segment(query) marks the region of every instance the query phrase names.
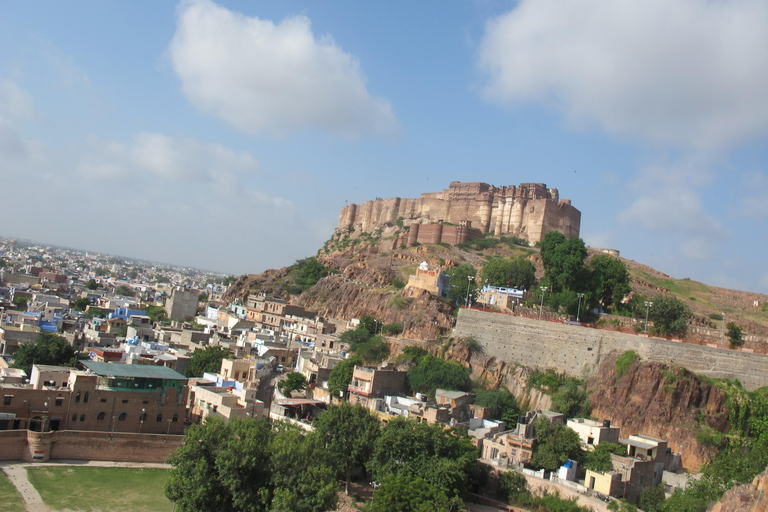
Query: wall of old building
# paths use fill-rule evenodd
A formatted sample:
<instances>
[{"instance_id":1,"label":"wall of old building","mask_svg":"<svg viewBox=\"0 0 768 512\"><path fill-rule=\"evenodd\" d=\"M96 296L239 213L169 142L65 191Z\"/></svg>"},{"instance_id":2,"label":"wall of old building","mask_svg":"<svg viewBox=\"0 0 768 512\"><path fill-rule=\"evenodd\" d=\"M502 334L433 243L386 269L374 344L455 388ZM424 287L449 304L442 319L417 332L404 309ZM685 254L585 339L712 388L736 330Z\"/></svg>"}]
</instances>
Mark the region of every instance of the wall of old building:
<instances>
[{"instance_id":1,"label":"wall of old building","mask_svg":"<svg viewBox=\"0 0 768 512\"><path fill-rule=\"evenodd\" d=\"M539 241L548 231L557 230L569 237L578 236L580 225L580 212L571 205L569 200L560 200L557 189L547 189L546 185L538 183L522 183L518 187L510 186L495 187L482 182L468 183L452 182L447 190L436 193L424 193L417 199L390 198L367 201L361 205L351 204L341 209L337 233L360 232L372 232L377 228L394 227L399 217L403 219L404 224L412 226L407 243L462 243L472 232L460 229L471 227L477 230L479 235L493 231L497 234L510 234L526 238L532 242ZM444 226L437 223L467 224L456 229L452 226ZM450 227L450 235L443 234Z\"/></svg>"}]
</instances>

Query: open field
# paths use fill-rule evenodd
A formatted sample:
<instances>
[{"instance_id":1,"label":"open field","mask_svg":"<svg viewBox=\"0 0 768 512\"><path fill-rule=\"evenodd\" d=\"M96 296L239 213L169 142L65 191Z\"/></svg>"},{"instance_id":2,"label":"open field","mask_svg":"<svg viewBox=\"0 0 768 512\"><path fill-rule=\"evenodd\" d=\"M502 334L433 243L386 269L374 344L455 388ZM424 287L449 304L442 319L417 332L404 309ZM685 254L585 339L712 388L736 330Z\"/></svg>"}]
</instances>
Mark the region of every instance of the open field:
<instances>
[{"instance_id":1,"label":"open field","mask_svg":"<svg viewBox=\"0 0 768 512\"><path fill-rule=\"evenodd\" d=\"M24 510L24 503L20 494L16 490L14 486L5 474L0 471L0 509L5 511Z\"/></svg>"},{"instance_id":2,"label":"open field","mask_svg":"<svg viewBox=\"0 0 768 512\"><path fill-rule=\"evenodd\" d=\"M133 512L170 512L173 506L164 494L164 486L168 476L168 470L160 469L109 468L97 467L47 467L27 468L28 479L40 494L45 504L56 510L68 510L82 512L119 512L129 510ZM0 507L4 510L17 510L13 508Z\"/></svg>"}]
</instances>

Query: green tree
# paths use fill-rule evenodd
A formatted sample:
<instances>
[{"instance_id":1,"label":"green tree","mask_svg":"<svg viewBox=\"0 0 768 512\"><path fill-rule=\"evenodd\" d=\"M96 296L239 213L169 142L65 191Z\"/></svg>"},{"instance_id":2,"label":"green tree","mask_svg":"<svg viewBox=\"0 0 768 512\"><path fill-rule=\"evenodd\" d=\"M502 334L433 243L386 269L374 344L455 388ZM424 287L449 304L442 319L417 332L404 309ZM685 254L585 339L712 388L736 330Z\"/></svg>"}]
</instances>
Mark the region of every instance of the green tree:
<instances>
[{"instance_id":1,"label":"green tree","mask_svg":"<svg viewBox=\"0 0 768 512\"><path fill-rule=\"evenodd\" d=\"M204 373L215 373L220 370L222 360L230 355L230 351L224 347L210 345L204 349L198 349L193 352L188 366L185 373L186 377L202 377Z\"/></svg>"},{"instance_id":2,"label":"green tree","mask_svg":"<svg viewBox=\"0 0 768 512\"><path fill-rule=\"evenodd\" d=\"M656 486L644 488L641 492L638 505L644 512L661 512L665 498L665 492L663 483Z\"/></svg>"},{"instance_id":3,"label":"green tree","mask_svg":"<svg viewBox=\"0 0 768 512\"><path fill-rule=\"evenodd\" d=\"M687 332L687 325L689 320L692 315L690 308L680 300L670 295L658 295L652 299L653 304L650 308L649 315L649 320L653 322L653 327L652 332L664 336L684 336Z\"/></svg>"},{"instance_id":4,"label":"green tree","mask_svg":"<svg viewBox=\"0 0 768 512\"><path fill-rule=\"evenodd\" d=\"M398 322L387 324L382 327L381 332L386 335L391 335L389 336L400 334L403 332L403 324Z\"/></svg>"},{"instance_id":5,"label":"green tree","mask_svg":"<svg viewBox=\"0 0 768 512\"><path fill-rule=\"evenodd\" d=\"M569 459L580 461L582 458L581 441L579 436L574 430L559 423L552 423L542 417L536 421L535 428L537 439L537 447L531 459L531 464L534 468L555 471Z\"/></svg>"},{"instance_id":6,"label":"green tree","mask_svg":"<svg viewBox=\"0 0 768 512\"><path fill-rule=\"evenodd\" d=\"M80 298L76 300L74 304L74 308L78 311L85 311L90 304L88 298L83 297L85 298Z\"/></svg>"},{"instance_id":7,"label":"green tree","mask_svg":"<svg viewBox=\"0 0 768 512\"><path fill-rule=\"evenodd\" d=\"M568 377L562 382L552 394L552 408L557 412L564 414L566 418L581 417L589 417L591 410L591 406L588 394L583 385L579 380L572 377Z\"/></svg>"},{"instance_id":8,"label":"green tree","mask_svg":"<svg viewBox=\"0 0 768 512\"><path fill-rule=\"evenodd\" d=\"M350 345L350 351L359 356L366 364L373 365L378 365L389 356L389 347L384 340L382 336L374 336L363 343L358 343Z\"/></svg>"},{"instance_id":9,"label":"green tree","mask_svg":"<svg viewBox=\"0 0 768 512\"><path fill-rule=\"evenodd\" d=\"M146 313L150 318L153 322L160 322L168 319L165 311L164 307L160 306L155 306L151 305L146 307Z\"/></svg>"},{"instance_id":10,"label":"green tree","mask_svg":"<svg viewBox=\"0 0 768 512\"><path fill-rule=\"evenodd\" d=\"M369 467L375 480L382 482L388 477L400 474L422 478L427 482L441 489L450 497L457 496L466 491L468 482L476 467L478 451L465 432L450 428L446 430L445 425L420 423L398 416L387 423L377 441Z\"/></svg>"},{"instance_id":11,"label":"green tree","mask_svg":"<svg viewBox=\"0 0 768 512\"><path fill-rule=\"evenodd\" d=\"M738 325L733 322L729 322L727 325L727 329L726 333L730 341L730 347L738 347L743 345L744 341L742 338L742 329Z\"/></svg>"},{"instance_id":12,"label":"green tree","mask_svg":"<svg viewBox=\"0 0 768 512\"><path fill-rule=\"evenodd\" d=\"M402 473L386 476L374 494L373 501L371 508L372 512L456 512L460 510L464 510L462 501L457 497L449 497L443 489L417 476L415 477Z\"/></svg>"},{"instance_id":13,"label":"green tree","mask_svg":"<svg viewBox=\"0 0 768 512\"><path fill-rule=\"evenodd\" d=\"M587 256L587 252L583 240L575 237L568 239L561 233L553 231L546 234L541 243L540 253L546 276L551 286L552 291L567 289L571 289L579 276Z\"/></svg>"},{"instance_id":14,"label":"green tree","mask_svg":"<svg viewBox=\"0 0 768 512\"><path fill-rule=\"evenodd\" d=\"M594 447L594 450L586 452L584 459L584 467L591 470L603 472L608 471L612 469L611 454L615 454L625 456L627 452L625 446L620 444L603 442Z\"/></svg>"},{"instance_id":15,"label":"green tree","mask_svg":"<svg viewBox=\"0 0 768 512\"><path fill-rule=\"evenodd\" d=\"M133 291L129 286L125 285L119 285L119 286L115 288L115 294L125 296L133 296Z\"/></svg>"},{"instance_id":16,"label":"green tree","mask_svg":"<svg viewBox=\"0 0 768 512\"><path fill-rule=\"evenodd\" d=\"M358 356L354 355L338 363L331 371L329 375L328 388L330 396L335 397L346 397L348 393L348 388L352 380L354 367L363 364L362 359Z\"/></svg>"},{"instance_id":17,"label":"green tree","mask_svg":"<svg viewBox=\"0 0 768 512\"><path fill-rule=\"evenodd\" d=\"M228 275L222 282L222 284L227 287L235 283L238 279L238 278L232 275Z\"/></svg>"},{"instance_id":18,"label":"green tree","mask_svg":"<svg viewBox=\"0 0 768 512\"><path fill-rule=\"evenodd\" d=\"M90 279L85 285L85 289L86 288L90 290L96 290L99 286L94 279Z\"/></svg>"},{"instance_id":19,"label":"green tree","mask_svg":"<svg viewBox=\"0 0 768 512\"><path fill-rule=\"evenodd\" d=\"M353 345L367 342L372 336L372 331L369 331L363 327L357 327L357 328L344 331L339 337L339 342L347 344L351 346Z\"/></svg>"},{"instance_id":20,"label":"green tree","mask_svg":"<svg viewBox=\"0 0 768 512\"><path fill-rule=\"evenodd\" d=\"M297 261L290 269L289 279L293 284L287 288L288 292L294 295L300 294L312 287L321 279L327 276L332 270L324 266L314 257L309 257Z\"/></svg>"},{"instance_id":21,"label":"green tree","mask_svg":"<svg viewBox=\"0 0 768 512\"><path fill-rule=\"evenodd\" d=\"M471 389L470 370L461 365L457 360L446 361L429 354L420 358L416 365L408 370L407 380L412 390L424 393L434 397L437 389L467 391Z\"/></svg>"},{"instance_id":22,"label":"green tree","mask_svg":"<svg viewBox=\"0 0 768 512\"><path fill-rule=\"evenodd\" d=\"M505 501L514 503L525 500L524 496L529 494L529 488L525 476L521 473L514 471L505 471L500 474L497 490L497 497Z\"/></svg>"},{"instance_id":23,"label":"green tree","mask_svg":"<svg viewBox=\"0 0 768 512\"><path fill-rule=\"evenodd\" d=\"M475 282L476 270L471 264L463 264L452 269L448 282L450 286L448 293L448 297L453 304L464 305L466 302L467 291L470 294L476 294L477 287Z\"/></svg>"},{"instance_id":24,"label":"green tree","mask_svg":"<svg viewBox=\"0 0 768 512\"><path fill-rule=\"evenodd\" d=\"M209 302L208 301L208 297L207 293L203 292L200 292L198 296L198 302L205 303Z\"/></svg>"},{"instance_id":25,"label":"green tree","mask_svg":"<svg viewBox=\"0 0 768 512\"><path fill-rule=\"evenodd\" d=\"M74 366L76 362L75 353L74 349L65 338L51 333L41 333L35 342L20 344L13 357L13 362L12 367L24 370L29 375L30 375L33 364L43 365L66 366Z\"/></svg>"},{"instance_id":26,"label":"green tree","mask_svg":"<svg viewBox=\"0 0 768 512\"><path fill-rule=\"evenodd\" d=\"M589 276L590 284L589 289L591 296L600 303L605 310L610 310L614 304L620 303L625 296L630 292L629 279L629 273L625 264L619 259L605 254L594 256L587 264L587 272Z\"/></svg>"},{"instance_id":27,"label":"green tree","mask_svg":"<svg viewBox=\"0 0 768 512\"><path fill-rule=\"evenodd\" d=\"M286 379L278 382L277 387L284 395L289 397L293 391L301 391L307 389L307 382L305 377L302 373L296 372L287 373Z\"/></svg>"},{"instance_id":28,"label":"green tree","mask_svg":"<svg viewBox=\"0 0 768 512\"><path fill-rule=\"evenodd\" d=\"M519 289L529 289L535 284L535 268L533 263L523 257L517 258L492 258L485 263L480 273L481 281L491 286L505 287L510 286Z\"/></svg>"},{"instance_id":29,"label":"green tree","mask_svg":"<svg viewBox=\"0 0 768 512\"><path fill-rule=\"evenodd\" d=\"M351 406L345 402L339 405L331 404L326 411L321 414L314 424L316 434L321 445L325 447L333 466L340 469L345 481L345 493L349 495L349 485L353 469L364 468L371 456L375 442L380 434L378 419L368 410L358 404Z\"/></svg>"},{"instance_id":30,"label":"green tree","mask_svg":"<svg viewBox=\"0 0 768 512\"><path fill-rule=\"evenodd\" d=\"M482 390L477 392L474 404L482 407L486 407L490 409L492 418L502 420L510 427L516 424L517 418L521 412L520 408L514 395L511 394L508 388L503 387L496 390Z\"/></svg>"},{"instance_id":31,"label":"green tree","mask_svg":"<svg viewBox=\"0 0 768 512\"><path fill-rule=\"evenodd\" d=\"M280 424L277 428L270 447L272 478L274 496L270 512L320 512L334 508L337 500L337 484L334 471L327 463L323 448L317 441L317 437L312 434L306 434L299 427L288 424Z\"/></svg>"},{"instance_id":32,"label":"green tree","mask_svg":"<svg viewBox=\"0 0 768 512\"><path fill-rule=\"evenodd\" d=\"M200 425L193 425L187 430L184 444L171 454L168 461L172 466L166 488L166 495L175 505L180 512L195 512L205 510L229 512L268 512L271 499L270 447L271 431L269 423L264 419L233 420L226 424L221 419L209 416Z\"/></svg>"},{"instance_id":33,"label":"green tree","mask_svg":"<svg viewBox=\"0 0 768 512\"><path fill-rule=\"evenodd\" d=\"M363 315L359 320L358 328L363 328L373 335L378 334L379 328L381 327L381 323L371 315Z\"/></svg>"},{"instance_id":34,"label":"green tree","mask_svg":"<svg viewBox=\"0 0 768 512\"><path fill-rule=\"evenodd\" d=\"M13 302L16 308L22 311L25 311L29 300L27 297L17 296L13 298Z\"/></svg>"}]
</instances>

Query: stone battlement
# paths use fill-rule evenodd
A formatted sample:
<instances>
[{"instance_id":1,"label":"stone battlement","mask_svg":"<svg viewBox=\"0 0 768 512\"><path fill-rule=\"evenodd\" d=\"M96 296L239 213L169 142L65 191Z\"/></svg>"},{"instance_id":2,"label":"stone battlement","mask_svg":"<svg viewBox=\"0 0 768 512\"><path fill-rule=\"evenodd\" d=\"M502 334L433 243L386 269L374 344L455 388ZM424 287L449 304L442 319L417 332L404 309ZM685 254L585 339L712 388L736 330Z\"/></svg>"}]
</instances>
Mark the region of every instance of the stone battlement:
<instances>
[{"instance_id":1,"label":"stone battlement","mask_svg":"<svg viewBox=\"0 0 768 512\"><path fill-rule=\"evenodd\" d=\"M417 199L395 198L366 201L363 205L351 204L341 209L337 233L362 232L372 232L378 228L394 230L399 218L404 226L417 226L416 233L408 238L420 243L434 243L438 242L459 243L479 237L492 231L497 235L511 235L526 239L531 243L539 241L550 231L558 231L569 237L579 237L581 213L566 199L561 200L557 189L548 189L544 183L524 183L517 186L506 186L498 187L479 182L468 183L451 182L448 189L435 193L424 193ZM441 226L436 228L426 226Z\"/></svg>"}]
</instances>

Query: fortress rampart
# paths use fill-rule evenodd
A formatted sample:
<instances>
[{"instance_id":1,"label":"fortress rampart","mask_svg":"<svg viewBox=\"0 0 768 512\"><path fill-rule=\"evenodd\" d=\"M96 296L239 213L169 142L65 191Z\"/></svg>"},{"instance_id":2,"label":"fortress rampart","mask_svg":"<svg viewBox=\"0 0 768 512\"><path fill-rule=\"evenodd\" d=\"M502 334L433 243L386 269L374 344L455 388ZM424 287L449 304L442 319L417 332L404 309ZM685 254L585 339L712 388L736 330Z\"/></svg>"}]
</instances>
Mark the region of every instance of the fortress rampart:
<instances>
[{"instance_id":1,"label":"fortress rampart","mask_svg":"<svg viewBox=\"0 0 768 512\"><path fill-rule=\"evenodd\" d=\"M485 354L508 363L542 369L553 369L558 372L581 378L591 375L596 371L602 357L615 350L621 352L634 349L643 359L682 366L694 372L714 378L738 379L747 391L768 385L768 355L750 353L658 339L624 333L556 323L483 311L460 309L454 333L455 337L473 337L482 345Z\"/></svg>"},{"instance_id":2,"label":"fortress rampart","mask_svg":"<svg viewBox=\"0 0 768 512\"><path fill-rule=\"evenodd\" d=\"M435 193L423 193L419 199L392 198L367 201L363 205L351 204L341 210L337 233L362 232L372 232L378 228L394 228L398 219L413 229L418 226L415 234L409 233L409 241L423 243L460 243L493 231L497 235L512 235L526 239L530 242L540 241L547 232L558 231L569 237L579 236L581 213L566 199L560 199L557 189L548 189L544 183L524 183L517 186L496 187L482 182L467 183L451 182L448 189ZM443 226L439 223L456 224Z\"/></svg>"}]
</instances>

